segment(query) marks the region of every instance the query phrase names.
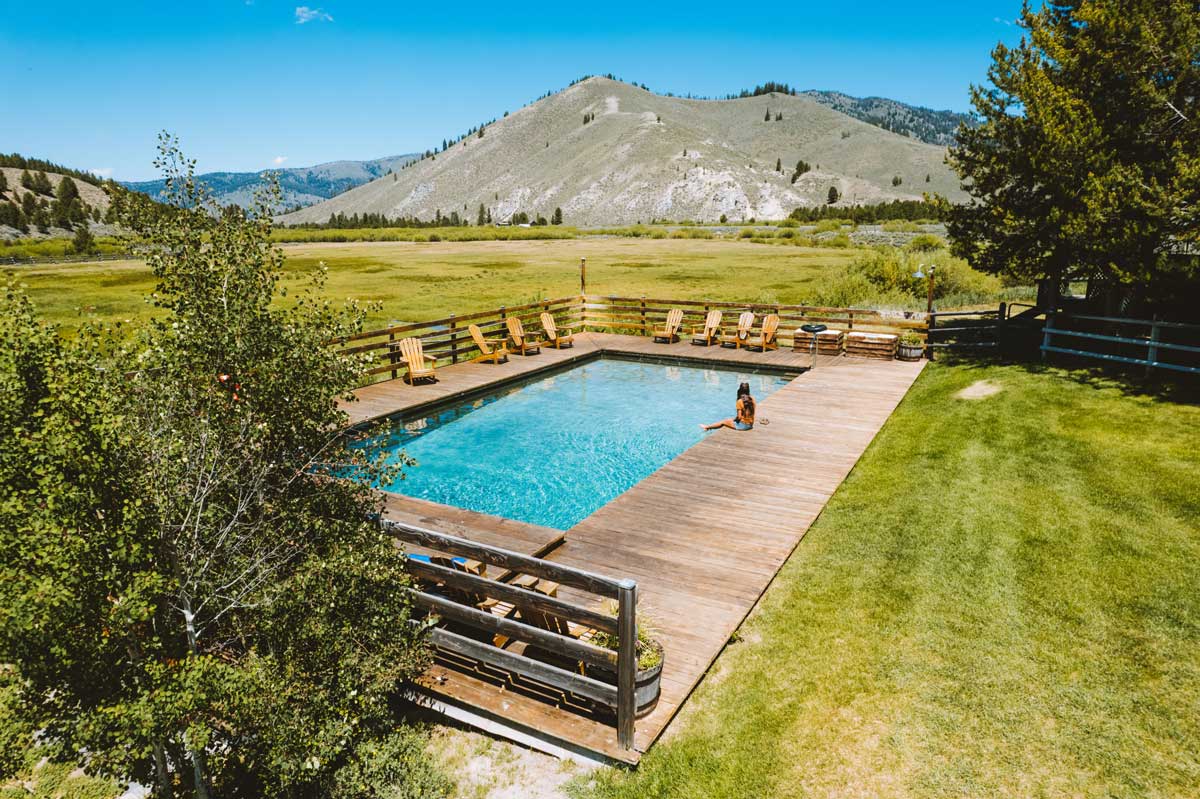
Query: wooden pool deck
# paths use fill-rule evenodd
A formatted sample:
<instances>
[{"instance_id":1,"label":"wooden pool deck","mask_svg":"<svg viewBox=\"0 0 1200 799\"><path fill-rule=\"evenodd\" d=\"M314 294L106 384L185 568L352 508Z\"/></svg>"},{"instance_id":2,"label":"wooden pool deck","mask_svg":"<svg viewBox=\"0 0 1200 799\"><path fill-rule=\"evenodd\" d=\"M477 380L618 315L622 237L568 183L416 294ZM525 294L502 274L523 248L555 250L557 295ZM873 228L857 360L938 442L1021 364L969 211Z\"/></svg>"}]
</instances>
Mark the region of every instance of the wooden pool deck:
<instances>
[{"instance_id":1,"label":"wooden pool deck","mask_svg":"<svg viewBox=\"0 0 1200 799\"><path fill-rule=\"evenodd\" d=\"M501 681L487 681L437 665L420 682L430 695L547 739L633 764L657 740L920 373L925 364L821 356L814 367L758 404L759 425L750 433L718 430L575 526L540 556L555 562L638 582L639 614L651 618L665 650L661 698L653 711L637 721L634 752L619 751L612 726L515 690ZM643 337L591 333L578 336L574 350L550 351L524 359L514 355L509 365L462 364L438 370L444 377L438 385L411 387L396 380L359 389L360 402L348 406L354 421L361 421L417 408L602 351L641 357L664 357L801 370L812 365L808 354L785 351L762 353L655 343ZM518 550L550 537L545 529L417 501L395 500L399 513L419 513L422 524ZM577 602L582 597L564 588L563 597Z\"/></svg>"}]
</instances>

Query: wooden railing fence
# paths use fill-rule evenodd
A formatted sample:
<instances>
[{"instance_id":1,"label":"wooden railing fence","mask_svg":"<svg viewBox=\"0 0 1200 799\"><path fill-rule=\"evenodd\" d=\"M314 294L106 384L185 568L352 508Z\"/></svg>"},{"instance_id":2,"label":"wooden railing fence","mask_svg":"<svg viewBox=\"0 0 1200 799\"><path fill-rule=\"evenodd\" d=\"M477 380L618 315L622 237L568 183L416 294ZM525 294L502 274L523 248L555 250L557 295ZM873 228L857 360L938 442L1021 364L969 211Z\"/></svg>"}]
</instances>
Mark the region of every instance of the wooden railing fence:
<instances>
[{"instance_id":1,"label":"wooden railing fence","mask_svg":"<svg viewBox=\"0 0 1200 799\"><path fill-rule=\"evenodd\" d=\"M1069 313L1061 310L1052 310L1047 313L1041 348L1042 353L1055 353L1109 362L1141 366L1148 370L1159 369L1200 375L1200 324Z\"/></svg>"},{"instance_id":2,"label":"wooden railing fence","mask_svg":"<svg viewBox=\"0 0 1200 799\"><path fill-rule=\"evenodd\" d=\"M380 521L387 532L407 544L444 554L471 559L506 571L496 580L432 562L410 559L408 569L419 582L408 590L415 605L440 619L494 635L515 639L576 661L616 674L615 684L520 654L439 626L429 629L430 642L437 648L530 679L614 709L619 747L632 748L637 707L637 584L629 579L616 579L447 534L389 520ZM616 652L526 621L515 615L498 616L435 590L436 585L503 602L534 617L540 613L619 637ZM520 587L509 582L518 574L551 580L618 603L616 616Z\"/></svg>"},{"instance_id":3,"label":"wooden railing fence","mask_svg":"<svg viewBox=\"0 0 1200 799\"><path fill-rule=\"evenodd\" d=\"M486 337L506 336L506 320L513 315L520 318L527 331L536 334L541 332L540 313L551 312L559 328L565 332L584 330L651 335L655 326L663 324L669 310L678 308L684 311L682 334L702 323L709 310L718 309L727 312L729 325L733 325L739 312L750 310L761 316L773 312L781 317L778 337L782 346L792 346L794 331L802 324L820 323L849 331L892 332L913 331L925 338L929 327L923 315L908 317L866 309L707 300L684 300L638 297L576 295L425 321L400 324L359 333L339 340L347 352L369 354L368 375L396 378L404 371L397 344L404 337L421 338L425 354L438 358L439 365L470 360L479 354L467 328L468 324L477 324Z\"/></svg>"}]
</instances>

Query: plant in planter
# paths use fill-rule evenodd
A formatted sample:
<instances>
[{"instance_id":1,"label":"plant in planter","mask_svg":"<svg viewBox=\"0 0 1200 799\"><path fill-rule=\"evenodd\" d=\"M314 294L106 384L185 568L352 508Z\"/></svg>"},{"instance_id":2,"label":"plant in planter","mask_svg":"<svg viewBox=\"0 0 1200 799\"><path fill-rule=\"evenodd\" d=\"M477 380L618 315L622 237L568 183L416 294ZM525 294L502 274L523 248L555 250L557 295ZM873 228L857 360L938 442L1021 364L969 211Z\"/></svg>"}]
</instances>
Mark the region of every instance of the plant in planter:
<instances>
[{"instance_id":1,"label":"plant in planter","mask_svg":"<svg viewBox=\"0 0 1200 799\"><path fill-rule=\"evenodd\" d=\"M924 349L924 342L919 334L912 331L906 331L899 337L898 359L906 361L915 361L921 359Z\"/></svg>"},{"instance_id":2,"label":"plant in planter","mask_svg":"<svg viewBox=\"0 0 1200 799\"><path fill-rule=\"evenodd\" d=\"M661 673L664 661L664 649L659 641L652 620L639 613L637 627L637 670L635 678L635 686L637 715L641 716L653 709L659 697L661 689ZM592 644L616 651L619 647L619 636L598 630L591 639ZM615 683L616 675L614 670L598 668L596 676ZM606 602L604 608L604 612L614 617L618 616L617 602Z\"/></svg>"}]
</instances>

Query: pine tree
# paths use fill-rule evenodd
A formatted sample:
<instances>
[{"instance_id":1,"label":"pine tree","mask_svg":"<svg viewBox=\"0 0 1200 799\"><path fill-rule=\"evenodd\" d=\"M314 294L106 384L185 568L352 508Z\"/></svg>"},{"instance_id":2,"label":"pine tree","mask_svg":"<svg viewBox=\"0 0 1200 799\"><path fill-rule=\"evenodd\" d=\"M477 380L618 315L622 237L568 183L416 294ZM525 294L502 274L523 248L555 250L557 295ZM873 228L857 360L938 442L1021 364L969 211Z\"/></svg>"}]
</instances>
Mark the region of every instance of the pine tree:
<instances>
[{"instance_id":1,"label":"pine tree","mask_svg":"<svg viewBox=\"0 0 1200 799\"><path fill-rule=\"evenodd\" d=\"M39 170L34 176L34 190L38 193L44 195L53 195L53 187L46 173Z\"/></svg>"},{"instance_id":2,"label":"pine tree","mask_svg":"<svg viewBox=\"0 0 1200 799\"><path fill-rule=\"evenodd\" d=\"M782 112L777 112L777 113L775 117L775 121L782 121L783 117Z\"/></svg>"},{"instance_id":3,"label":"pine tree","mask_svg":"<svg viewBox=\"0 0 1200 799\"><path fill-rule=\"evenodd\" d=\"M766 111L764 118L764 121L769 122L771 121L771 115L768 107Z\"/></svg>"},{"instance_id":4,"label":"pine tree","mask_svg":"<svg viewBox=\"0 0 1200 799\"><path fill-rule=\"evenodd\" d=\"M95 240L86 223L78 226L75 232L72 246L75 253L82 255L89 254L95 251Z\"/></svg>"},{"instance_id":5,"label":"pine tree","mask_svg":"<svg viewBox=\"0 0 1200 799\"><path fill-rule=\"evenodd\" d=\"M781 158L777 158L777 161L775 169L777 172L782 173L782 163Z\"/></svg>"},{"instance_id":6,"label":"pine tree","mask_svg":"<svg viewBox=\"0 0 1200 799\"><path fill-rule=\"evenodd\" d=\"M6 193L8 189L8 185L6 173L0 170L0 195Z\"/></svg>"},{"instance_id":7,"label":"pine tree","mask_svg":"<svg viewBox=\"0 0 1200 799\"><path fill-rule=\"evenodd\" d=\"M996 45L985 86L972 86L971 101L982 122L978 127L961 127L948 159L973 197L972 203L950 207L947 227L955 254L968 259L975 268L1024 281L1065 276L1077 270L1094 280L1149 299L1177 297L1180 286L1196 287L1197 260L1177 257L1175 243L1194 240L1200 223L1200 114L1196 113L1197 88L1200 84L1200 20L1194 0L1140 0L1086 3L1060 1L1025 5L1017 22L1024 34L1016 46Z\"/></svg>"},{"instance_id":8,"label":"pine tree","mask_svg":"<svg viewBox=\"0 0 1200 799\"><path fill-rule=\"evenodd\" d=\"M482 226L486 223L485 208L482 202L479 206L476 225Z\"/></svg>"},{"instance_id":9,"label":"pine tree","mask_svg":"<svg viewBox=\"0 0 1200 799\"><path fill-rule=\"evenodd\" d=\"M899 186L903 183L901 176L897 175L892 178L892 184L895 188L895 186Z\"/></svg>"},{"instance_id":10,"label":"pine tree","mask_svg":"<svg viewBox=\"0 0 1200 799\"><path fill-rule=\"evenodd\" d=\"M22 195L21 200L22 210L26 217L32 221L33 216L38 210L38 204L35 195L31 192L27 192Z\"/></svg>"},{"instance_id":11,"label":"pine tree","mask_svg":"<svg viewBox=\"0 0 1200 799\"><path fill-rule=\"evenodd\" d=\"M20 178L20 185L28 191L34 191L34 181L32 176L27 169L24 169Z\"/></svg>"},{"instance_id":12,"label":"pine tree","mask_svg":"<svg viewBox=\"0 0 1200 799\"><path fill-rule=\"evenodd\" d=\"M551 223L555 225L561 225L563 222L563 215L561 207L556 207L554 211L551 219Z\"/></svg>"},{"instance_id":13,"label":"pine tree","mask_svg":"<svg viewBox=\"0 0 1200 799\"><path fill-rule=\"evenodd\" d=\"M831 205L835 204L839 201L840 197L838 190L835 186L830 186L827 197L827 203Z\"/></svg>"},{"instance_id":14,"label":"pine tree","mask_svg":"<svg viewBox=\"0 0 1200 799\"><path fill-rule=\"evenodd\" d=\"M78 189L75 183L70 177L64 176L61 180L55 192L55 195L59 203L68 204L79 197Z\"/></svg>"},{"instance_id":15,"label":"pine tree","mask_svg":"<svg viewBox=\"0 0 1200 799\"><path fill-rule=\"evenodd\" d=\"M930 183L931 181L931 175L927 174L925 178L925 183Z\"/></svg>"}]
</instances>

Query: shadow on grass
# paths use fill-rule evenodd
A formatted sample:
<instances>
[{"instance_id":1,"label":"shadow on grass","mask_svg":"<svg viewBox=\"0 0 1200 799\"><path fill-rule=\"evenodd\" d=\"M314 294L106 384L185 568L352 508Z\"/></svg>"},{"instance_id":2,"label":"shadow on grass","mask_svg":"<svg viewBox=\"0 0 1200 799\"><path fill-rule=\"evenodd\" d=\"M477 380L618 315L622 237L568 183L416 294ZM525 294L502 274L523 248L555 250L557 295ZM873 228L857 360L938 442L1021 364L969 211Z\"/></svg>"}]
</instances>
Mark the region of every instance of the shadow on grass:
<instances>
[{"instance_id":1,"label":"shadow on grass","mask_svg":"<svg viewBox=\"0 0 1200 799\"><path fill-rule=\"evenodd\" d=\"M1098 390L1107 389L1119 391L1124 396L1151 398L1158 401L1184 405L1200 405L1200 376L1154 370L1147 376L1141 367L1098 366L1090 360L1057 356L1050 362L1043 363L1037 356L1014 356L1010 354L982 353L940 353L937 362L962 368L1008 365L1019 367L1033 374L1052 374Z\"/></svg>"}]
</instances>

